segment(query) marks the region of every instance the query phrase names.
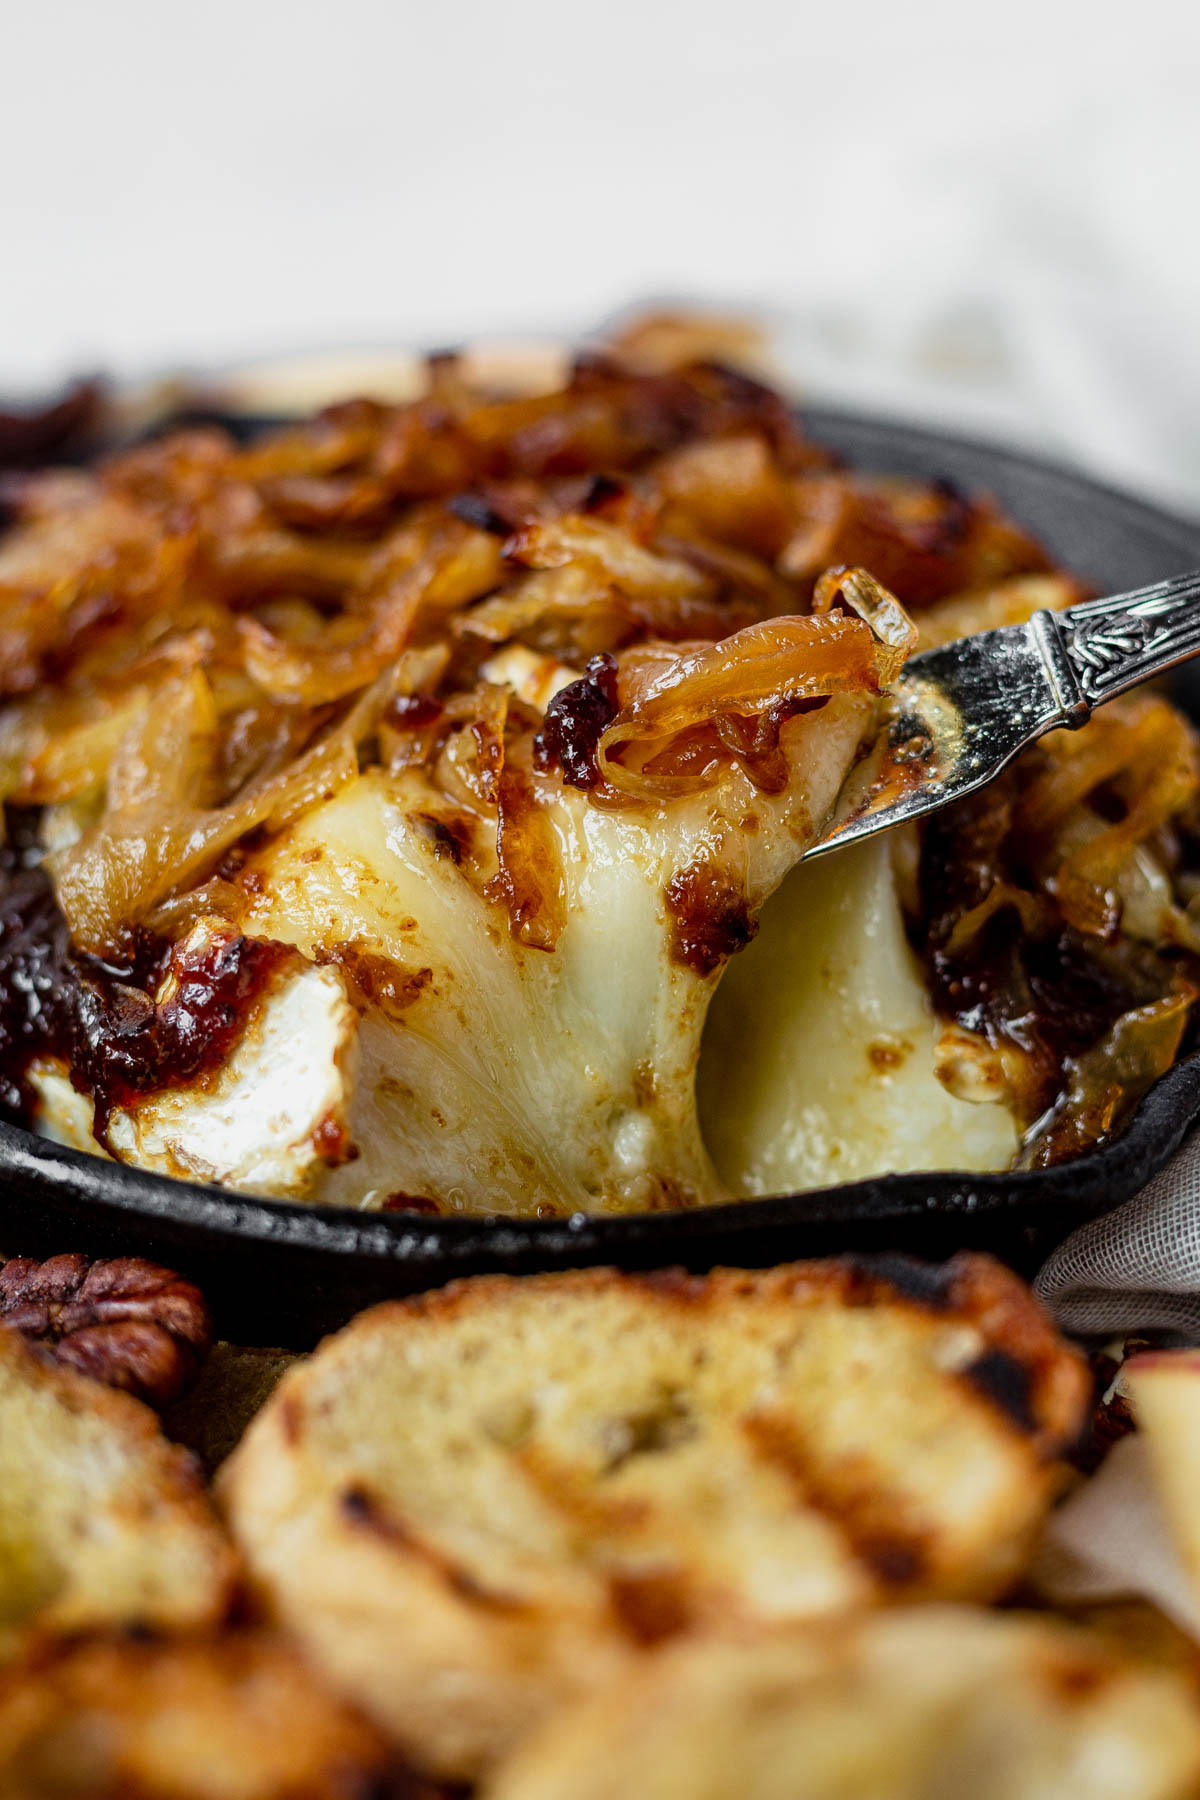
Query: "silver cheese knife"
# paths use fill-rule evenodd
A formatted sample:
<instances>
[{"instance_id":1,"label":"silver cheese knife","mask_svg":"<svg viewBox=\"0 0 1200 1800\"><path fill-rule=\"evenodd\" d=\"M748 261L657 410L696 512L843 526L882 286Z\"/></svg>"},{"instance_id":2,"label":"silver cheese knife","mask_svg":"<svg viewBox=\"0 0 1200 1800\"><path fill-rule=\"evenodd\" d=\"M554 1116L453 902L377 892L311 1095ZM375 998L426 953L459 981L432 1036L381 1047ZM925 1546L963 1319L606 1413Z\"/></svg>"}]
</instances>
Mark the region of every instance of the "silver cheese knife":
<instances>
[{"instance_id":1,"label":"silver cheese knife","mask_svg":"<svg viewBox=\"0 0 1200 1800\"><path fill-rule=\"evenodd\" d=\"M850 775L824 833L805 851L806 858L823 854L939 808L990 782L1021 750L1054 728L1081 726L1096 707L1200 652L1200 574L1191 572L1123 595L1086 602L1060 612L1038 611L1026 623L978 633L913 657L886 693L884 724L869 754Z\"/></svg>"}]
</instances>

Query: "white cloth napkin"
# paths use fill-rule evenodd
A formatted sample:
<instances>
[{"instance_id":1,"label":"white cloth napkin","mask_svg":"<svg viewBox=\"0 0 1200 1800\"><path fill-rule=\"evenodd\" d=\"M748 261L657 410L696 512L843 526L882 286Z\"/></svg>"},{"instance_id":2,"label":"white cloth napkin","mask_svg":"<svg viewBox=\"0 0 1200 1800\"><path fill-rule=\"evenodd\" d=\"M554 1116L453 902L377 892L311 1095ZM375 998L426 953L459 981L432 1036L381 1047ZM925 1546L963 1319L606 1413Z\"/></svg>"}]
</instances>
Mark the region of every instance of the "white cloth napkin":
<instances>
[{"instance_id":1,"label":"white cloth napkin","mask_svg":"<svg viewBox=\"0 0 1200 1800\"><path fill-rule=\"evenodd\" d=\"M1069 1606L1139 1597L1150 1601L1192 1637L1200 1641L1200 1609L1163 1513L1144 1440L1136 1433L1117 1442L1096 1475L1081 1485L1049 1519L1030 1572L1032 1582L1051 1602Z\"/></svg>"},{"instance_id":2,"label":"white cloth napkin","mask_svg":"<svg viewBox=\"0 0 1200 1800\"><path fill-rule=\"evenodd\" d=\"M1200 1342L1200 1130L1196 1130L1167 1165L1133 1200L1080 1228L1052 1253L1035 1280L1036 1292L1064 1329L1079 1334L1112 1336L1129 1331L1169 1330L1188 1342Z\"/></svg>"}]
</instances>

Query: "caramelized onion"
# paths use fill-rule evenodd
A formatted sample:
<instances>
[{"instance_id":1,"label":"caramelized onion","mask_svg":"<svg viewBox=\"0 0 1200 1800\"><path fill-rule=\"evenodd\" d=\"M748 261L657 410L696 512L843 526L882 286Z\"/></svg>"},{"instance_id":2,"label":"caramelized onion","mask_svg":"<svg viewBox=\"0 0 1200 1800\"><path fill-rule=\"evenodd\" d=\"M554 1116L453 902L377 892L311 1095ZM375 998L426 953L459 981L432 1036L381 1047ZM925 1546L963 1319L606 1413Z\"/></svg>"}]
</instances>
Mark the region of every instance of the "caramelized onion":
<instances>
[{"instance_id":1,"label":"caramelized onion","mask_svg":"<svg viewBox=\"0 0 1200 1800\"><path fill-rule=\"evenodd\" d=\"M373 730L407 670L385 675L357 701L343 721L279 772L250 784L231 804L206 806L214 791L216 744L213 693L199 670L165 685L124 741L109 773L108 798L101 820L68 849L49 859L61 906L78 948L100 956L120 950L126 933L168 895L202 880L222 853L258 826L277 830L354 780L358 772L357 746Z\"/></svg>"},{"instance_id":2,"label":"caramelized onion","mask_svg":"<svg viewBox=\"0 0 1200 1800\"><path fill-rule=\"evenodd\" d=\"M485 889L489 898L498 899L508 910L511 934L519 943L543 951L554 951L566 922L566 894L557 842L547 814L538 803L528 771L509 760L499 778L497 838L498 872Z\"/></svg>"},{"instance_id":3,"label":"caramelized onion","mask_svg":"<svg viewBox=\"0 0 1200 1800\"><path fill-rule=\"evenodd\" d=\"M1019 1118L1029 1131L1025 1159L1038 1165L1059 1160L1113 1134L1144 1091L1175 1060L1198 987L1191 921L1177 902L1170 872L1183 855L1180 836L1200 795L1200 753L1193 728L1159 695L1141 694L1114 700L1078 734L1053 733L990 787L928 820L924 836L918 943L925 955L936 1010L983 1039L1001 1059Z\"/></svg>"},{"instance_id":4,"label":"caramelized onion","mask_svg":"<svg viewBox=\"0 0 1200 1800\"><path fill-rule=\"evenodd\" d=\"M826 615L837 601L842 600L869 625L880 645L877 661L879 680L884 685L895 679L906 659L915 649L919 634L916 626L898 600L865 569L836 567L825 572L817 582L813 598L813 610L816 615Z\"/></svg>"},{"instance_id":5,"label":"caramelized onion","mask_svg":"<svg viewBox=\"0 0 1200 1800\"><path fill-rule=\"evenodd\" d=\"M1043 1167L1061 1161L1111 1137L1148 1090L1174 1063L1196 990L1182 981L1176 990L1144 1006L1121 1014L1097 1044L1065 1065L1066 1090L1047 1115L1033 1128L1021 1160L1022 1167Z\"/></svg>"},{"instance_id":6,"label":"caramelized onion","mask_svg":"<svg viewBox=\"0 0 1200 1800\"><path fill-rule=\"evenodd\" d=\"M680 792L703 784L709 774L655 774L646 762L671 739L727 716L750 718L786 705L848 692L876 693L895 675L915 634L898 605L858 570L836 576L872 614L871 621L835 613L773 619L746 628L723 641L668 659L656 669L648 659L632 662L633 690L597 745L597 766L611 788L636 794ZM889 641L875 631L876 618L898 641Z\"/></svg>"}]
</instances>

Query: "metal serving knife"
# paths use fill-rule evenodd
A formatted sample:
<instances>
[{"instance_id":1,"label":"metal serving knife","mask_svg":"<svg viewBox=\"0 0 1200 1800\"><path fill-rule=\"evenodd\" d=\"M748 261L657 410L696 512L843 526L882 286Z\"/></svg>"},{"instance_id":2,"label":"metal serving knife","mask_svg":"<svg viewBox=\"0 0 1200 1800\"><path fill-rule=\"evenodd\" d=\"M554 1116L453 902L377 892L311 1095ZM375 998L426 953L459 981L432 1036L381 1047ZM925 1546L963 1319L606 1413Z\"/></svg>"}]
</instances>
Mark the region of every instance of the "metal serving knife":
<instances>
[{"instance_id":1,"label":"metal serving knife","mask_svg":"<svg viewBox=\"0 0 1200 1800\"><path fill-rule=\"evenodd\" d=\"M1200 652L1200 574L1186 574L1122 595L1087 602L1059 612L1038 611L1026 623L983 632L913 657L887 692L885 721L873 748L848 778L826 831L806 850L806 857L818 856L944 806L991 781L1026 746L1057 727L1076 728L1087 721L1094 708Z\"/></svg>"}]
</instances>

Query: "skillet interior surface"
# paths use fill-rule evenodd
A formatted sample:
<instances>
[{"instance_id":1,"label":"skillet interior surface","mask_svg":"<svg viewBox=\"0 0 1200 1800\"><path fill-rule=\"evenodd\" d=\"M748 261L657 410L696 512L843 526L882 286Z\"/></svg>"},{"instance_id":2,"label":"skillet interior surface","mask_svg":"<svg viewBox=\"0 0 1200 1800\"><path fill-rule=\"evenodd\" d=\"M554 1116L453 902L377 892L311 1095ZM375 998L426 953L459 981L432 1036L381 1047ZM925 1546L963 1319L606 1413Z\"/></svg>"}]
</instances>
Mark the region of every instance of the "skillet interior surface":
<instances>
[{"instance_id":1,"label":"skillet interior surface","mask_svg":"<svg viewBox=\"0 0 1200 1800\"><path fill-rule=\"evenodd\" d=\"M809 1193L685 1212L535 1221L441 1218L307 1206L249 1198L213 1187L195 1186L66 1150L0 1122L0 1245L6 1253L48 1254L58 1250L143 1254L174 1264L207 1287L221 1333L242 1342L305 1346L373 1301L487 1270L513 1273L598 1262L640 1267L677 1263L699 1270L723 1262L751 1267L831 1251L900 1250L936 1258L962 1247L987 1248L1027 1272L1075 1226L1122 1203L1168 1160L1200 1112L1199 1053L1177 1064L1142 1101L1125 1133L1112 1144L1050 1170L990 1175L943 1173L888 1176ZM954 482L992 493L1008 513L1042 539L1057 561L1103 591L1120 592L1200 565L1200 526L1038 459L898 423L810 410L802 416L811 436L860 468ZM1191 664L1177 680L1177 699L1200 718L1200 672Z\"/></svg>"}]
</instances>

